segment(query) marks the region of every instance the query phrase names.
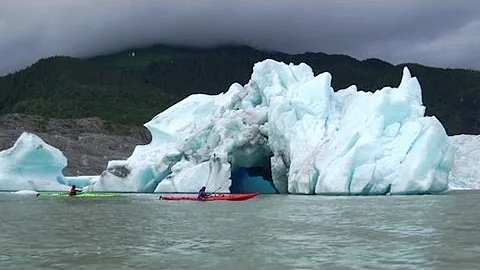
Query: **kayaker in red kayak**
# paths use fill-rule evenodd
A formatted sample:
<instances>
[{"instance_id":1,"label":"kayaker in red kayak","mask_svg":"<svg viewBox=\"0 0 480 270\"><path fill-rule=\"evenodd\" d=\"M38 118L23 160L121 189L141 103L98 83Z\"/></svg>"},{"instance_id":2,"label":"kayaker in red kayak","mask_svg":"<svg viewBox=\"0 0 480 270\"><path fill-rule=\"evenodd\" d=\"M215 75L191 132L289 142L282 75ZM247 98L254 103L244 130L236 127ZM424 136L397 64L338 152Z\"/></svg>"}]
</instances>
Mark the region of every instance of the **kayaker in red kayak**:
<instances>
[{"instance_id":1,"label":"kayaker in red kayak","mask_svg":"<svg viewBox=\"0 0 480 270\"><path fill-rule=\"evenodd\" d=\"M203 200L210 196L211 195L206 192L206 187L204 186L199 190L198 195L198 199Z\"/></svg>"},{"instance_id":2,"label":"kayaker in red kayak","mask_svg":"<svg viewBox=\"0 0 480 270\"><path fill-rule=\"evenodd\" d=\"M74 196L81 192L80 190L77 190L75 185L73 185L70 190L68 194L68 195L73 196Z\"/></svg>"}]
</instances>

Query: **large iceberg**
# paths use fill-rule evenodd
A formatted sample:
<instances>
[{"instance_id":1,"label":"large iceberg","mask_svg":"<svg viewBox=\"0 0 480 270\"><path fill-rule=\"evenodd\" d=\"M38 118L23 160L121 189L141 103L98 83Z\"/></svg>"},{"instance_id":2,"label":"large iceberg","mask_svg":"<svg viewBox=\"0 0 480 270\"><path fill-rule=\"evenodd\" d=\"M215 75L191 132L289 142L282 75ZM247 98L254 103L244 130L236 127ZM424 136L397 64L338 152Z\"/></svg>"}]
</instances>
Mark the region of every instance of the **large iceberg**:
<instances>
[{"instance_id":1,"label":"large iceberg","mask_svg":"<svg viewBox=\"0 0 480 270\"><path fill-rule=\"evenodd\" d=\"M251 181L252 177L240 172L256 171L268 185L256 185L281 193L310 194L417 194L442 192L448 188L448 175L453 163L454 150L442 125L435 117L425 117L420 85L416 78L412 78L408 69L404 68L402 80L397 88L386 87L373 93L360 91L354 86L335 92L331 86L331 74L325 73L315 76L307 64L289 65L271 60L266 60L255 65L251 79L245 86L235 83L224 93L214 96L199 94L191 95L153 118L145 125L152 134L151 144L138 146L127 160L110 162L107 168L88 189L94 191L173 192L196 192L204 184L209 191L228 192L234 187L245 186L237 181Z\"/></svg>"},{"instance_id":2,"label":"large iceberg","mask_svg":"<svg viewBox=\"0 0 480 270\"><path fill-rule=\"evenodd\" d=\"M49 145L37 136L31 133L23 132L12 147L0 152L0 190L34 190L38 191L47 190L61 191L68 190L67 182L61 171L67 166L67 160L61 151Z\"/></svg>"}]
</instances>

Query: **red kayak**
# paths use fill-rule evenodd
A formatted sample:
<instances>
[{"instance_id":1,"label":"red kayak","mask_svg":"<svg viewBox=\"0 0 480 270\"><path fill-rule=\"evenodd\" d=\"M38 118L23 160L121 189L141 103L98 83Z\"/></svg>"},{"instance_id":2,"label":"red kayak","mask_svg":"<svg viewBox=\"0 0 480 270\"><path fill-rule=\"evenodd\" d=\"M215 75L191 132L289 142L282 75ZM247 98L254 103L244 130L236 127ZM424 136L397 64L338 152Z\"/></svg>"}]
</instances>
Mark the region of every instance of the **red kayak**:
<instances>
[{"instance_id":1,"label":"red kayak","mask_svg":"<svg viewBox=\"0 0 480 270\"><path fill-rule=\"evenodd\" d=\"M160 196L159 200L165 200L180 201L184 200L193 201L245 201L253 198L257 196L259 193L249 193L247 194L218 194L210 196L204 199L198 199L197 195L191 196Z\"/></svg>"}]
</instances>

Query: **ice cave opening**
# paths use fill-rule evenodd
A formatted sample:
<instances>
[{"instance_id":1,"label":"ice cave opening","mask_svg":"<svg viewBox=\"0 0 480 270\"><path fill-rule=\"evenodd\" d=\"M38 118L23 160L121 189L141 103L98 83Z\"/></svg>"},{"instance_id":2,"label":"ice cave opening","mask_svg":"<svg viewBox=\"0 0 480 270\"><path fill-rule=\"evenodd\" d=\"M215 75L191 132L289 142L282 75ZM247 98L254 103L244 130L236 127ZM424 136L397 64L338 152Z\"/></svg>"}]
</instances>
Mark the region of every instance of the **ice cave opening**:
<instances>
[{"instance_id":1,"label":"ice cave opening","mask_svg":"<svg viewBox=\"0 0 480 270\"><path fill-rule=\"evenodd\" d=\"M238 167L233 169L231 173L231 185L229 189L231 193L251 193L258 192L264 194L275 194L279 193L274 184L272 178L271 165L270 161L270 157L266 157L261 160L263 161L257 163L251 167Z\"/></svg>"},{"instance_id":2,"label":"ice cave opening","mask_svg":"<svg viewBox=\"0 0 480 270\"><path fill-rule=\"evenodd\" d=\"M253 168L240 168L232 172L231 179L232 183L229 189L231 193L251 193L258 192L264 194L274 194L278 193L275 187L271 178L271 171L269 176L264 174L267 169L259 167L255 167Z\"/></svg>"}]
</instances>

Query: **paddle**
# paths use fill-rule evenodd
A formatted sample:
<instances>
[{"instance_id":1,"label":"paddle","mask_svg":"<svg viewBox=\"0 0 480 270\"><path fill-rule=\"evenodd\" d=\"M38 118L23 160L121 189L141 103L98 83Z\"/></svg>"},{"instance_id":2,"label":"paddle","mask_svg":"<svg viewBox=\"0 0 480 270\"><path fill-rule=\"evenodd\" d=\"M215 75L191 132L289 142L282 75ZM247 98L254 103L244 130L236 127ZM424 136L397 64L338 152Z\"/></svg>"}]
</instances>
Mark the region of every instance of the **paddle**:
<instances>
[{"instance_id":1,"label":"paddle","mask_svg":"<svg viewBox=\"0 0 480 270\"><path fill-rule=\"evenodd\" d=\"M220 187L216 189L216 190L211 193L210 192L210 196L211 196L215 195L218 191L222 189L222 186L220 186Z\"/></svg>"},{"instance_id":2,"label":"paddle","mask_svg":"<svg viewBox=\"0 0 480 270\"><path fill-rule=\"evenodd\" d=\"M198 198L200 200L205 200L209 197L213 197L222 187L220 187L218 188L212 192L210 193L209 193L205 191L204 190L205 197L200 197L200 194Z\"/></svg>"},{"instance_id":3,"label":"paddle","mask_svg":"<svg viewBox=\"0 0 480 270\"><path fill-rule=\"evenodd\" d=\"M212 161L212 157L209 162L209 171L208 178L204 186L207 187L211 179L212 175L212 162L215 162L220 160L220 158L216 156L216 153L213 153L213 159ZM206 197L212 196L217 193L221 188L222 190L222 186L221 186L215 190ZM221 169L221 165L220 163L220 167ZM218 170L220 170L219 168Z\"/></svg>"}]
</instances>

